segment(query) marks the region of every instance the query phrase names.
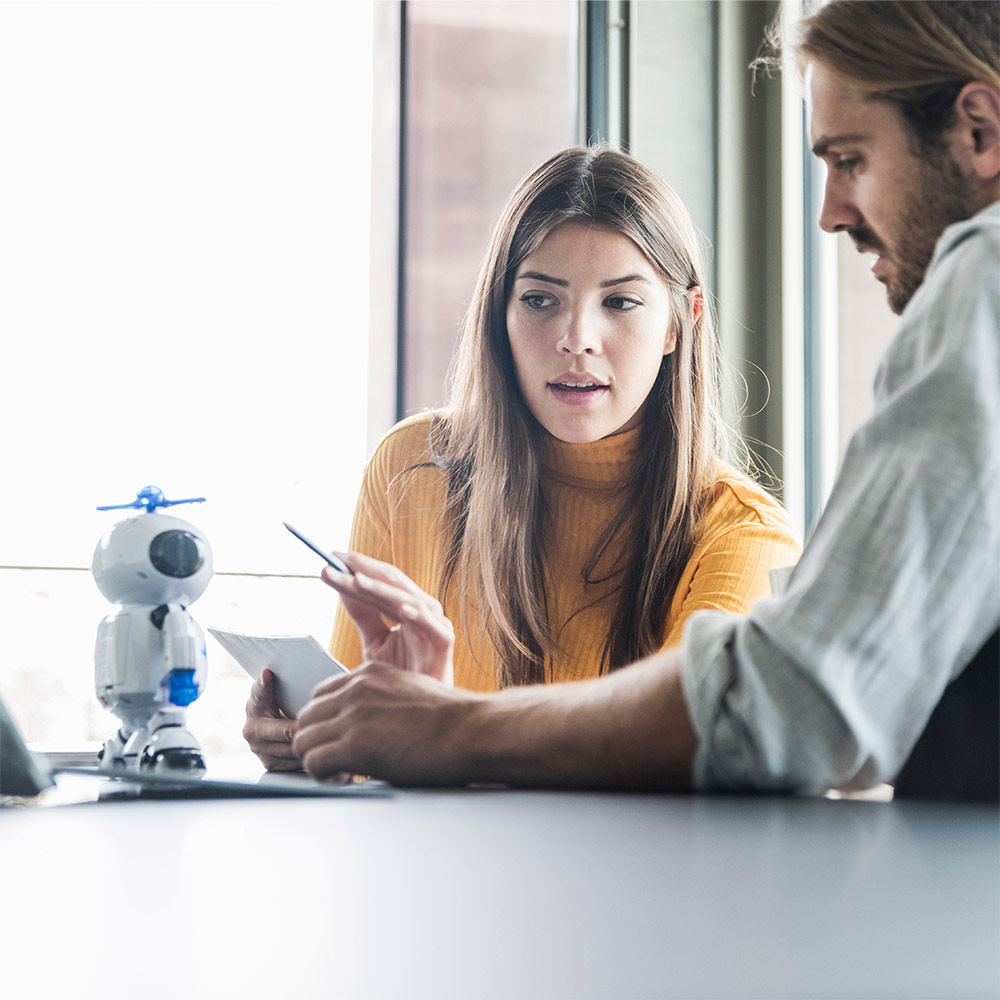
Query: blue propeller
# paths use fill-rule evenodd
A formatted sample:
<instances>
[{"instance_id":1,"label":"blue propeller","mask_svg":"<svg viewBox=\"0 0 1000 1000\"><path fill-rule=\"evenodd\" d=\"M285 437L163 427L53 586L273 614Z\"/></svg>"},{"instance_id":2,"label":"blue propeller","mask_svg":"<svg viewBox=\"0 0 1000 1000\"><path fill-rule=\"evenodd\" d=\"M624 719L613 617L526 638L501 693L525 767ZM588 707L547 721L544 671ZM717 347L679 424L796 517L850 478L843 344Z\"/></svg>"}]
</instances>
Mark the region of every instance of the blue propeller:
<instances>
[{"instance_id":1,"label":"blue propeller","mask_svg":"<svg viewBox=\"0 0 1000 1000\"><path fill-rule=\"evenodd\" d=\"M160 507L167 507L181 504L205 502L205 497L173 500L166 499L163 493L158 487L150 485L144 487L137 492L135 500L127 504L99 506L95 509L102 511L134 508L150 512Z\"/></svg>"}]
</instances>

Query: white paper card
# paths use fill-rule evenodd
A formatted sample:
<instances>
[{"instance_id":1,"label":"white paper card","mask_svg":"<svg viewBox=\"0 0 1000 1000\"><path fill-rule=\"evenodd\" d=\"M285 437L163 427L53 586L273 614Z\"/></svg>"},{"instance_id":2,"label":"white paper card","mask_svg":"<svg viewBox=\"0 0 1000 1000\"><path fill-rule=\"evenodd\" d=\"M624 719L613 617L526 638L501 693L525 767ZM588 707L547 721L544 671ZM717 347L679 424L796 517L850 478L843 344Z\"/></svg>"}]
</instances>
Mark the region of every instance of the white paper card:
<instances>
[{"instance_id":1,"label":"white paper card","mask_svg":"<svg viewBox=\"0 0 1000 1000\"><path fill-rule=\"evenodd\" d=\"M347 668L333 657L311 636L253 636L210 627L208 631L255 681L265 668L270 668L275 675L275 694L278 705L287 716L295 717L308 700L312 691L318 683L335 674L348 672Z\"/></svg>"}]
</instances>

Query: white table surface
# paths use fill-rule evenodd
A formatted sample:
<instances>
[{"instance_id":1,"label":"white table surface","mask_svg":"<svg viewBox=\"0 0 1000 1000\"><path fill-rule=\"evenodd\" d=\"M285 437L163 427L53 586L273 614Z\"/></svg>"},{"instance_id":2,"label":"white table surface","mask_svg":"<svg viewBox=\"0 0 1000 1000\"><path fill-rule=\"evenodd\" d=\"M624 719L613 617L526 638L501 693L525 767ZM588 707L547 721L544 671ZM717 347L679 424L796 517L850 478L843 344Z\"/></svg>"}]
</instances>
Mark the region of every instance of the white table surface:
<instances>
[{"instance_id":1,"label":"white table surface","mask_svg":"<svg viewBox=\"0 0 1000 1000\"><path fill-rule=\"evenodd\" d=\"M824 997L998 997L1000 991L1000 811L992 807L808 799L525 792L474 789L462 791L400 791L388 799L145 801L0 809L0 996L7 998L170 998L231 997L483 998Z\"/></svg>"}]
</instances>

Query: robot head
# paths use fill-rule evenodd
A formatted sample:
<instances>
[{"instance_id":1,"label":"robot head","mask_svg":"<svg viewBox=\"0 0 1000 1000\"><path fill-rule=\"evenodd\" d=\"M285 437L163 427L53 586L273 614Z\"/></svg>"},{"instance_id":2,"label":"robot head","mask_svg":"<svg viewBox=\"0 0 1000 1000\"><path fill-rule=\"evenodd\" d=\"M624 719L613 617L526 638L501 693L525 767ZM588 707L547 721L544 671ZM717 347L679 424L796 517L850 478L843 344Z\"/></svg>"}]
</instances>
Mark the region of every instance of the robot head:
<instances>
[{"instance_id":1,"label":"robot head","mask_svg":"<svg viewBox=\"0 0 1000 1000\"><path fill-rule=\"evenodd\" d=\"M207 540L192 524L172 516L150 511L119 522L97 544L92 563L92 574L102 594L112 603L157 605L167 603L192 604L204 592L213 574L213 556Z\"/></svg>"}]
</instances>

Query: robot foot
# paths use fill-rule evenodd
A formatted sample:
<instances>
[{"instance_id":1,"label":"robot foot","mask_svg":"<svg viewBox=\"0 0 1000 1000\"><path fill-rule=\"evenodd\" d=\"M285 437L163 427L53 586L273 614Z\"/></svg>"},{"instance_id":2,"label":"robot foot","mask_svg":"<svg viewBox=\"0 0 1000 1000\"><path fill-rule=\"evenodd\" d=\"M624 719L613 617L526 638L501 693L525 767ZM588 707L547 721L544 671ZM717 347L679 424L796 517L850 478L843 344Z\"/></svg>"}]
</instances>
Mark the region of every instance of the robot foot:
<instances>
[{"instance_id":1,"label":"robot foot","mask_svg":"<svg viewBox=\"0 0 1000 1000\"><path fill-rule=\"evenodd\" d=\"M207 770L204 759L199 749L174 747L155 749L151 747L146 747L140 759L140 770L162 772L180 771L189 772Z\"/></svg>"},{"instance_id":2,"label":"robot foot","mask_svg":"<svg viewBox=\"0 0 1000 1000\"><path fill-rule=\"evenodd\" d=\"M136 759L135 742L129 747L129 737L124 729L120 729L116 734L105 742L98 754L98 768L105 773L131 772L136 770ZM146 734L140 733L138 738L143 738Z\"/></svg>"}]
</instances>

